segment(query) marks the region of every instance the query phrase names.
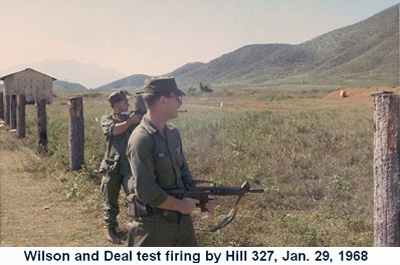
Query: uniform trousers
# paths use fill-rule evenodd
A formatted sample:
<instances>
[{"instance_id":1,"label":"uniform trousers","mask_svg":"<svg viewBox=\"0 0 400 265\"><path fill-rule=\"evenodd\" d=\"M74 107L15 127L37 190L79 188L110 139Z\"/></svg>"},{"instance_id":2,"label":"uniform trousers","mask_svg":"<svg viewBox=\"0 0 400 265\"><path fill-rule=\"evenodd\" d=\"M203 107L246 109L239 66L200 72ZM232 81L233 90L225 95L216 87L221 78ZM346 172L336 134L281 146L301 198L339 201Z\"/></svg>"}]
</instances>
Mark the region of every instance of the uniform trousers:
<instances>
[{"instance_id":1,"label":"uniform trousers","mask_svg":"<svg viewBox=\"0 0 400 265\"><path fill-rule=\"evenodd\" d=\"M127 195L133 193L134 188L132 174L125 174L123 175L118 172L113 173L105 174L102 180L101 189L104 199L104 221L106 227L118 227L117 216L119 213L119 206L118 202L120 191L122 186L124 190Z\"/></svg>"},{"instance_id":2,"label":"uniform trousers","mask_svg":"<svg viewBox=\"0 0 400 265\"><path fill-rule=\"evenodd\" d=\"M179 212L167 211L168 215L165 217L165 212L143 217L135 217L129 230L128 241L128 246L133 247L153 247L157 246L164 247L170 246L183 247L194 247L198 246L193 226L193 223L190 215L181 215Z\"/></svg>"}]
</instances>

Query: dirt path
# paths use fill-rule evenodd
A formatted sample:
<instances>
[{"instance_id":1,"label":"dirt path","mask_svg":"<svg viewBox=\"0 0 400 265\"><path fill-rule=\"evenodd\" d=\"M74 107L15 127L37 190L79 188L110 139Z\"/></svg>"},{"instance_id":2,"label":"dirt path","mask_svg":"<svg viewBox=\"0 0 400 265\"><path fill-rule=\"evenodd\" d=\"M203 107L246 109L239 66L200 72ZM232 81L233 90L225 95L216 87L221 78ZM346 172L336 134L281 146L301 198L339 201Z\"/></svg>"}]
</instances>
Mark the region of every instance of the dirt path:
<instances>
[{"instance_id":1,"label":"dirt path","mask_svg":"<svg viewBox=\"0 0 400 265\"><path fill-rule=\"evenodd\" d=\"M26 153L32 151L23 148L17 151L6 150L10 148L3 148L5 139L2 131L0 160L1 166L1 173L0 177L1 185L1 241L3 246L33 246L37 247L52 246L56 247L69 246L111 246L105 240L104 230L101 223L101 217L97 216L93 213L88 213L80 203L66 201L64 188L61 183L54 178L42 176L38 173L32 173L29 169L29 165L24 160Z\"/></svg>"}]
</instances>

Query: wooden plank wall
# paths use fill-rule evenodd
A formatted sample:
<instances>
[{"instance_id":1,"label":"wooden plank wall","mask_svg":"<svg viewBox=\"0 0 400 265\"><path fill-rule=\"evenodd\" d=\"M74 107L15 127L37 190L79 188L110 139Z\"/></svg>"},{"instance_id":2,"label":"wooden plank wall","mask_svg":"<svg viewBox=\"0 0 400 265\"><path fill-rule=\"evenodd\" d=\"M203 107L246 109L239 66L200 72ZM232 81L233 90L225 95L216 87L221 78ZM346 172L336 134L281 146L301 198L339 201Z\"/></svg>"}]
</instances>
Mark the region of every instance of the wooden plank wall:
<instances>
[{"instance_id":1,"label":"wooden plank wall","mask_svg":"<svg viewBox=\"0 0 400 265\"><path fill-rule=\"evenodd\" d=\"M5 91L6 95L25 95L25 99L27 103L32 103L36 100L40 100L45 99L47 104L52 104L52 78L44 74L34 71L30 69L25 70L6 77L4 80Z\"/></svg>"}]
</instances>

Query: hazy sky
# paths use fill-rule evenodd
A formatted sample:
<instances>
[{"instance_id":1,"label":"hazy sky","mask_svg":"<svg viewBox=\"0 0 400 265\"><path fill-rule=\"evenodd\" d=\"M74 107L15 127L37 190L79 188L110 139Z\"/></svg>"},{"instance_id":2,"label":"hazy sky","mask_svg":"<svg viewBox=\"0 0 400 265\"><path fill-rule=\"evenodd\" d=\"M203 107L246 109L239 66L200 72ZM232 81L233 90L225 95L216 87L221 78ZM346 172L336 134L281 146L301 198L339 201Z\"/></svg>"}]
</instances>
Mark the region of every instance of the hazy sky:
<instances>
[{"instance_id":1,"label":"hazy sky","mask_svg":"<svg viewBox=\"0 0 400 265\"><path fill-rule=\"evenodd\" d=\"M53 59L63 59L94 64L104 67L113 68L127 75L139 73L154 75L167 73L189 62L199 61L206 62L248 44L261 43L300 43L332 30L358 22L399 2L399 0L0 0L0 72L17 65L29 63L36 63Z\"/></svg>"}]
</instances>

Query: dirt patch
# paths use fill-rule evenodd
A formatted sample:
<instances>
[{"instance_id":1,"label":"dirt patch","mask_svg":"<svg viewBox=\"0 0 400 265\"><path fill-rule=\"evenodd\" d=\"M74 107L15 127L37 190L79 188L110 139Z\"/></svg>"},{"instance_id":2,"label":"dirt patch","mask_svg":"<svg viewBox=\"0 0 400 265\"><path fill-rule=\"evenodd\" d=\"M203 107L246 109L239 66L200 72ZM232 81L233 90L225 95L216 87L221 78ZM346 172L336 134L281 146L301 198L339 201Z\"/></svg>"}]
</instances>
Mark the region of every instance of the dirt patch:
<instances>
[{"instance_id":1,"label":"dirt patch","mask_svg":"<svg viewBox=\"0 0 400 265\"><path fill-rule=\"evenodd\" d=\"M106 247L114 246L106 241L105 229L103 227L101 213L88 212L87 208L82 203L66 200L65 193L65 187L56 178L32 171L26 156L33 151L23 148L16 150L5 150L4 143L8 137L15 137L2 131L1 148L0 152L1 160L1 173L0 177L1 185L0 195L1 205L1 216L0 246L21 247Z\"/></svg>"},{"instance_id":2,"label":"dirt patch","mask_svg":"<svg viewBox=\"0 0 400 265\"><path fill-rule=\"evenodd\" d=\"M331 100L345 100L366 101L371 101L372 103L372 98L371 93L379 91L389 91L394 93L399 94L400 87L395 88L387 87L373 87L371 88L342 88L335 91L325 96L324 99ZM343 90L346 96L344 97L340 96Z\"/></svg>"}]
</instances>

